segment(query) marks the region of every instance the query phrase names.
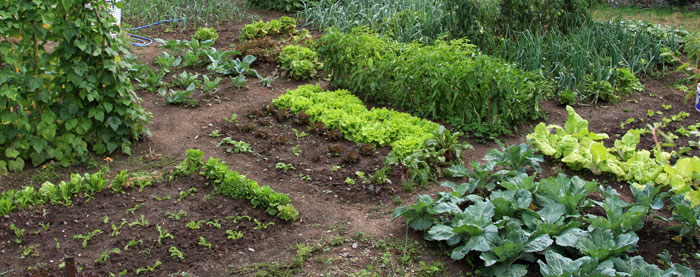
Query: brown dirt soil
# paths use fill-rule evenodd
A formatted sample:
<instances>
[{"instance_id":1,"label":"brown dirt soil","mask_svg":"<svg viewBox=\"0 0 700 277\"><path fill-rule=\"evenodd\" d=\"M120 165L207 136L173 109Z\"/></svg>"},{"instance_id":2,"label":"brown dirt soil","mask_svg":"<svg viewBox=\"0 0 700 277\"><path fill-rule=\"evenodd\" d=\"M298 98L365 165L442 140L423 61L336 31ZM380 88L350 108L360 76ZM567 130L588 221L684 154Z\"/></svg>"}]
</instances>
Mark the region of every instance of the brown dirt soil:
<instances>
[{"instance_id":1,"label":"brown dirt soil","mask_svg":"<svg viewBox=\"0 0 700 277\"><path fill-rule=\"evenodd\" d=\"M422 234L406 230L403 220L391 221L394 207L413 203L418 194L434 195L443 189L435 185L409 194L402 189L400 173L395 169L390 175L393 184L379 193L372 192L355 177L355 171L374 172L390 149L381 147L372 156L362 156L355 164L343 161L345 155L329 156L329 147L337 145L345 151L360 152L357 144L343 140L333 141L323 134L312 132L307 125L294 123L294 119L279 120L272 114L252 117L286 90L305 83L281 77L273 83L273 88L261 88L257 79L250 77L246 89L234 89L226 77L213 95L194 95L202 106L190 108L165 104L164 98L153 93L139 91L144 107L155 116L149 127L152 134L133 147L131 157L114 153L112 163L104 157L91 157L86 165L67 168L52 167L26 170L0 179L1 191L29 185L37 186L46 179L55 182L68 179L70 172L93 172L105 166L110 167L111 176L123 169L132 171L163 172L184 158L185 149L200 148L206 155L225 160L230 168L290 196L301 217L296 223L285 223L253 207L246 200L234 200L216 195L207 200L204 196L211 193L211 186L199 177L180 178L170 183L157 183L141 192L133 189L122 195L104 191L88 202L77 198L71 206L46 206L12 214L0 220L0 273L14 269L11 276L23 275L28 267L45 263L48 270L55 270L63 257L74 256L85 271L101 276L127 269L132 276L135 269L153 265L157 259L164 263L151 275L160 276L185 272L199 276L250 275L261 269L273 275L289 274L296 275L344 275L366 271L389 275L401 268L412 276L426 273L417 263L441 262L447 268L437 275L461 275L474 272L479 263L453 262L442 245L423 242ZM576 107L579 114L590 121L590 129L595 132L607 132L613 140L625 133L618 125L630 117L645 118L647 110L662 110L665 117L686 111L691 115L680 123L671 123L670 129L700 121L700 114L682 103L681 93L669 86L681 77L672 75L643 81L647 88L645 92L625 97L617 106ZM654 219L640 233L639 253L649 262L657 263L657 255L667 249L675 261L698 270L697 263L683 260L685 255L697 252L697 245L669 240L675 234L666 230L667 224ZM627 201L631 199L629 188L609 176L594 176L587 172L572 172L560 163L548 160L543 165L543 176L553 176L560 172L597 180L614 186ZM214 47L230 50L243 23L216 27L221 37ZM542 102L549 124L563 124L567 118L565 108L553 101ZM226 153L227 146L216 146L224 136L248 142L256 154ZM142 214L151 222L148 228L124 226L119 237L110 237L112 222L135 221ZM487 151L496 147L497 143L473 143L475 150L465 152L465 161L480 161ZM246 220L236 223L224 218L247 214L261 221L276 223L265 230L255 230L256 224ZM152 46L132 49L142 62L151 62L162 50ZM188 220L215 220L223 221L221 230L203 224L197 232L184 227ZM72 236L96 229L102 230L84 250ZM501 139L508 144L521 143L537 122L521 126L519 134ZM276 64L257 62L253 67L265 77L281 72ZM188 39L191 32L160 33L161 29L155 28L145 32L169 39ZM105 250L121 247L122 255L114 255L104 264L93 263ZM155 225L161 225L175 237L157 245ZM15 236L8 226L12 223L26 230L21 246L15 243ZM225 229L244 231L244 237L236 241L226 239ZM167 251L171 245L183 251L186 259L180 262ZM181 209L188 214L179 221L168 219L164 212L176 212ZM177 203L178 192L197 187L197 193ZM143 240L145 245L126 251L122 248L133 238ZM250 10L265 20L280 17L281 13ZM278 162L292 163L298 170L284 172L274 168ZM38 255L21 259L23 247L36 246ZM656 116L626 128L644 128L648 120L659 121L662 116ZM212 251L198 245L200 235L212 244ZM125 210L141 203L147 204L133 214L126 214ZM310 250L299 265L295 262L305 246ZM223 121L236 113L240 122L235 125ZM156 201L151 195L170 195L172 200ZM653 145L649 136L645 136L641 145L647 149ZM41 231L40 222L52 223L48 232ZM354 177L356 185L344 185L345 177ZM310 134L298 139L292 129ZM213 130L219 130L221 137L208 137ZM302 153L294 156L292 148L298 145ZM56 249L53 238L58 238L62 248ZM668 111L661 108L662 103L673 105ZM299 174L311 176L311 180L302 180ZM328 89L327 81L319 80L320 85ZM255 130L246 132L244 126L253 126ZM110 219L109 225L102 222L105 215ZM398 259L408 253L405 264ZM334 164L342 167L333 171Z\"/></svg>"}]
</instances>

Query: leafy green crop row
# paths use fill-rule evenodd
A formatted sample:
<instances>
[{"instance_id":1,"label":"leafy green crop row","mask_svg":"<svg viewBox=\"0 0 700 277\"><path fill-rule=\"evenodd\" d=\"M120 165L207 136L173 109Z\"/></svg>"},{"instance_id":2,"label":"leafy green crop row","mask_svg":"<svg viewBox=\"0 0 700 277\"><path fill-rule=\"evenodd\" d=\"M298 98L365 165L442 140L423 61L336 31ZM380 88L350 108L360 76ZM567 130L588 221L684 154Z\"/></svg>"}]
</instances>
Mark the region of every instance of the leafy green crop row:
<instances>
[{"instance_id":1,"label":"leafy green crop row","mask_svg":"<svg viewBox=\"0 0 700 277\"><path fill-rule=\"evenodd\" d=\"M279 11L286 12L292 12L301 10L307 7L308 4L313 4L318 0L248 0L247 2L257 7L262 9Z\"/></svg>"},{"instance_id":2,"label":"leafy green crop row","mask_svg":"<svg viewBox=\"0 0 700 277\"><path fill-rule=\"evenodd\" d=\"M470 136L485 138L508 134L522 122L540 117L541 113L538 103L551 89L550 85L536 74L522 71L498 59L481 54L474 45L468 44L465 40L439 41L428 47L416 43L404 44L372 33L363 28L357 28L347 34L331 28L320 40L318 52L324 59L324 68L330 72L332 86L350 88L356 93L378 104L409 111L415 115L444 121Z\"/></svg>"},{"instance_id":3,"label":"leafy green crop row","mask_svg":"<svg viewBox=\"0 0 700 277\"><path fill-rule=\"evenodd\" d=\"M697 185L700 181L700 157L684 157L677 160L674 165L670 162L672 154L663 151L660 147L653 148L653 153L647 150L636 150L640 140L640 134L638 130L630 130L621 139L614 142L614 148L608 148L600 141L609 137L605 133L597 134L589 131L588 122L575 113L574 109L567 106L568 119L563 128L559 126L541 123L536 126L534 132L526 136L543 154L559 159L573 169L578 170L585 168L591 170L594 174L609 173L613 174L622 180L628 180L645 184L649 183L670 186L676 194L685 194L685 198L691 202L693 207L700 205L700 189Z\"/></svg>"},{"instance_id":4,"label":"leafy green crop row","mask_svg":"<svg viewBox=\"0 0 700 277\"><path fill-rule=\"evenodd\" d=\"M661 208L658 191L649 185L634 191L635 204L623 201L612 188L599 188L605 199L599 202L588 199L588 195L597 190L597 183L585 181L577 177L569 178L562 174L537 181L526 173L532 170L539 170L540 157L533 156L527 145L507 147L502 151L493 150L486 154L484 166L475 161L470 171L462 165L452 166L448 171L454 177L467 177L469 181L460 185L447 181L441 184L451 190L447 192L439 192L436 200L427 195L420 195L415 204L394 210L394 218L404 217L408 226L415 230L425 231L425 240L444 242L451 250L450 257L456 260L466 259L476 264L483 264L485 274L492 276L523 276L529 273L526 265L536 261L543 276L629 276L658 276L664 274L680 274L684 276L694 276L692 269L666 262L666 271L645 262L640 256L630 257L626 255L635 252L639 238L634 232L640 230L652 210ZM587 214L583 210L596 205L605 211L604 215Z\"/></svg>"},{"instance_id":5,"label":"leafy green crop row","mask_svg":"<svg viewBox=\"0 0 700 277\"><path fill-rule=\"evenodd\" d=\"M34 167L52 159L64 166L87 159L89 149L99 154L111 153L119 149L126 154L130 154L131 143L141 135L149 133L146 126L151 115L138 104L140 100L134 92L127 74L132 65L119 57L119 53L127 51L111 34L119 32L119 28L112 24L115 19L106 12L105 2L96 0L82 1L66 0L58 4L46 2L0 1L0 38L0 103L0 175L6 175L8 170L21 171L30 160ZM49 42L58 42L53 51L47 52L44 46ZM84 5L92 5L93 9L86 9Z\"/></svg>"},{"instance_id":6,"label":"leafy green crop row","mask_svg":"<svg viewBox=\"0 0 700 277\"><path fill-rule=\"evenodd\" d=\"M60 204L68 206L72 204L72 198L82 193L84 197L92 198L97 193L110 186L114 193L123 193L127 186L143 188L158 180L162 180L160 176L146 176L136 173L129 173L123 169L108 185L108 180L104 179L102 171L92 174L87 173L84 175L72 174L70 182L62 181L57 185L45 181L39 189L29 186L19 190L9 190L0 194L0 216L4 216L16 210L47 204L55 205ZM274 192L269 186L260 187L256 181L248 179L234 171L229 170L225 163L211 157L205 165L202 159L204 154L199 150L191 149L186 151L186 157L171 175L163 179L172 179L176 175L190 175L198 172L200 168L205 169L200 173L215 183L215 192L237 199L245 198L250 199L254 207L260 207L267 210L268 214L275 215L284 220L295 220L300 215L291 203L288 195Z\"/></svg>"},{"instance_id":7,"label":"leafy green crop row","mask_svg":"<svg viewBox=\"0 0 700 277\"><path fill-rule=\"evenodd\" d=\"M274 105L281 109L289 109L296 113L303 112L307 114L312 122L321 122L329 128L338 128L347 140L363 143L375 143L380 146L391 145L394 152L400 156L408 154L420 149L425 141L432 136L432 132L438 129L438 124L403 113L383 108L368 110L361 100L346 90L324 91L317 85L303 85L294 90L289 90L274 101Z\"/></svg>"},{"instance_id":8,"label":"leafy green crop row","mask_svg":"<svg viewBox=\"0 0 700 277\"><path fill-rule=\"evenodd\" d=\"M249 199L254 207L259 207L264 209L271 215L275 215L284 220L288 221L298 219L299 213L291 203L288 195L281 193L277 193L268 186L259 186L256 181L249 179L235 171L230 170L226 164L218 159L210 158L205 164L203 160L204 153L196 149L191 149L186 151L186 157L176 169L175 174L190 175L202 170L199 174L214 182L215 192L221 194L237 199Z\"/></svg>"},{"instance_id":9,"label":"leafy green crop row","mask_svg":"<svg viewBox=\"0 0 700 277\"><path fill-rule=\"evenodd\" d=\"M275 36L285 34L292 34L296 33L296 19L287 16L283 16L278 20L272 20L268 22L260 21L245 25L241 30L239 34L239 40L243 41L251 39L259 38L267 36Z\"/></svg>"}]
</instances>

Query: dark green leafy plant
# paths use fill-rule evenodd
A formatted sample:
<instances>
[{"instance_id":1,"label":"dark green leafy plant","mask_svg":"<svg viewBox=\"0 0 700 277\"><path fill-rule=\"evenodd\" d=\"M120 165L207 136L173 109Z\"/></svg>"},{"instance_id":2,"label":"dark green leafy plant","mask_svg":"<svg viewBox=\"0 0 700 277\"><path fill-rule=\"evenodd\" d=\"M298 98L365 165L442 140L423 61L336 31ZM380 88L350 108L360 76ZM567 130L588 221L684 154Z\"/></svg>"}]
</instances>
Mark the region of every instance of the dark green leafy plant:
<instances>
[{"instance_id":1,"label":"dark green leafy plant","mask_svg":"<svg viewBox=\"0 0 700 277\"><path fill-rule=\"evenodd\" d=\"M434 45L425 46L417 43L404 44L377 35L364 28L357 28L349 33L342 33L335 29L330 29L320 38L318 52L324 59L324 67L331 76L331 84L336 87L349 88L362 97L375 103L409 111L416 116L442 120L472 136L485 139L511 133L515 126L530 119L538 118L542 113L537 103L552 89L546 81L535 73L525 72L501 60L483 54L465 40L436 41Z\"/></svg>"},{"instance_id":2,"label":"dark green leafy plant","mask_svg":"<svg viewBox=\"0 0 700 277\"><path fill-rule=\"evenodd\" d=\"M133 91L128 72L132 65L128 60L119 58L119 53L127 53L118 39L109 34L120 32L110 15L104 1L87 0L83 1L65 1L60 3L4 1L0 5L0 9L8 14L23 15L19 17L1 17L0 22L0 37L6 38L0 42L0 118L0 139L0 174L5 175L8 170L21 171L27 163L37 166L49 160L54 160L64 166L77 162L85 162L89 150L99 154L112 153L118 149L127 154L131 153L131 143L141 135L149 133L146 127L151 115L138 105L140 99ZM52 51L46 51L44 46L50 41L57 43ZM94 8L85 9L88 4Z\"/></svg>"}]
</instances>

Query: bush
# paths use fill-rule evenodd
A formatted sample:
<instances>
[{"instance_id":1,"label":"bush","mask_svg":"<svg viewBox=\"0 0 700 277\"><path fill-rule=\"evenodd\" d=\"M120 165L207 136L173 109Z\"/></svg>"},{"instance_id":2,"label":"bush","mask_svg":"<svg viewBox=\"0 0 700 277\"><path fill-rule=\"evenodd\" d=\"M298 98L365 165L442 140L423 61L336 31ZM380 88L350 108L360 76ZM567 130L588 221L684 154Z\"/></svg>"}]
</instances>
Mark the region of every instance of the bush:
<instances>
[{"instance_id":1,"label":"bush","mask_svg":"<svg viewBox=\"0 0 700 277\"><path fill-rule=\"evenodd\" d=\"M331 76L331 84L337 87L352 88L354 92L380 105L388 105L398 109L409 111L415 115L444 121L473 137L486 138L507 134L526 120L538 118L541 114L538 103L552 87L536 74L522 71L498 59L481 54L474 45L468 44L466 40L438 41L433 46L425 46L415 43L403 44L387 38L380 37L363 29L355 29L349 35L330 28L319 41L319 54L325 58L324 66Z\"/></svg>"},{"instance_id":2,"label":"bush","mask_svg":"<svg viewBox=\"0 0 700 277\"><path fill-rule=\"evenodd\" d=\"M198 40L199 41L203 41L212 40L215 42L219 37L218 33L213 28L201 27L203 28L198 28L194 36L194 38Z\"/></svg>"},{"instance_id":3,"label":"bush","mask_svg":"<svg viewBox=\"0 0 700 277\"><path fill-rule=\"evenodd\" d=\"M316 52L306 47L294 45L289 45L282 49L279 59L282 69L287 70L290 76L296 80L305 80L312 79L322 67L322 63L320 63Z\"/></svg>"}]
</instances>

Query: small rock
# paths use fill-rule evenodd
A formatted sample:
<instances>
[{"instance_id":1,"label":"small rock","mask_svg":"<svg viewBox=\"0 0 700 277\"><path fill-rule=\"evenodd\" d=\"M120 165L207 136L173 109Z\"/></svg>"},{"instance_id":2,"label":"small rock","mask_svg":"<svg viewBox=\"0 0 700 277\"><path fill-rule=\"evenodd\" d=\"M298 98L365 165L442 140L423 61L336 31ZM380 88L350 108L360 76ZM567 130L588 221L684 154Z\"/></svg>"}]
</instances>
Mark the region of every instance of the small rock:
<instances>
[{"instance_id":1,"label":"small rock","mask_svg":"<svg viewBox=\"0 0 700 277\"><path fill-rule=\"evenodd\" d=\"M358 246L358 244L357 243L353 243L352 246L352 248L357 248Z\"/></svg>"},{"instance_id":2,"label":"small rock","mask_svg":"<svg viewBox=\"0 0 700 277\"><path fill-rule=\"evenodd\" d=\"M247 249L251 252L255 252L256 251L252 248L249 248Z\"/></svg>"}]
</instances>

